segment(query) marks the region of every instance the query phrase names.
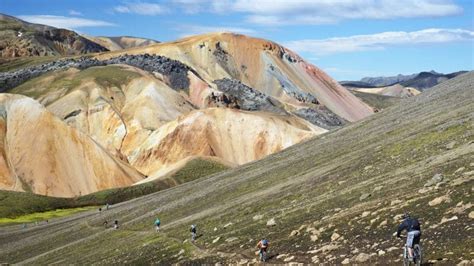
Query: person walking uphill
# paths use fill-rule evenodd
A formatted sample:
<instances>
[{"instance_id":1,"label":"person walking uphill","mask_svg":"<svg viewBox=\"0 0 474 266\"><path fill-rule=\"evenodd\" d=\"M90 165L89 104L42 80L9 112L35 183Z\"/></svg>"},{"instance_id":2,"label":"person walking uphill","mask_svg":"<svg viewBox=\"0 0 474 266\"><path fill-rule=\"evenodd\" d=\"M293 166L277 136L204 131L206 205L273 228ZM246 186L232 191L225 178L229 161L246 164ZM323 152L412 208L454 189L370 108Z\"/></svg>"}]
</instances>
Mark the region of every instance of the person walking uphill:
<instances>
[{"instance_id":1,"label":"person walking uphill","mask_svg":"<svg viewBox=\"0 0 474 266\"><path fill-rule=\"evenodd\" d=\"M266 238L262 238L258 243L257 246L258 250L256 254L258 254L260 258L260 261L265 262L267 258L267 250L269 246L269 242Z\"/></svg>"},{"instance_id":2,"label":"person walking uphill","mask_svg":"<svg viewBox=\"0 0 474 266\"><path fill-rule=\"evenodd\" d=\"M197 229L195 224L193 224L192 226L191 224L191 228L190 230L192 237L192 239L191 239L193 243L195 241L197 233Z\"/></svg>"},{"instance_id":3,"label":"person walking uphill","mask_svg":"<svg viewBox=\"0 0 474 266\"><path fill-rule=\"evenodd\" d=\"M159 218L157 218L154 223L155 225L156 231L158 232L160 230L160 226L161 222Z\"/></svg>"},{"instance_id":4,"label":"person walking uphill","mask_svg":"<svg viewBox=\"0 0 474 266\"><path fill-rule=\"evenodd\" d=\"M410 217L411 216L407 213L406 213L402 216L403 220L402 222L399 226L397 230L397 237L400 238L401 236L401 232L405 230L407 231L407 236L406 245L408 249L409 257L411 259L413 259L413 248L414 244L419 244L421 236L421 227L419 222L418 219Z\"/></svg>"}]
</instances>

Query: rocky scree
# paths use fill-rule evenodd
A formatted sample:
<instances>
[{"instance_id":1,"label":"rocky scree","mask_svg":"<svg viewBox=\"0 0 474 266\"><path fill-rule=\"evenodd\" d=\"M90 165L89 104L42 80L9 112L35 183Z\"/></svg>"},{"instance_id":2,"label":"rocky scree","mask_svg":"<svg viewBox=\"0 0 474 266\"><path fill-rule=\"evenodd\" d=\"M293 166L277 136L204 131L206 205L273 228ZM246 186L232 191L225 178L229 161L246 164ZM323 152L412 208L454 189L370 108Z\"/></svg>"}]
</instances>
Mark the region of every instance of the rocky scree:
<instances>
[{"instance_id":1,"label":"rocky scree","mask_svg":"<svg viewBox=\"0 0 474 266\"><path fill-rule=\"evenodd\" d=\"M158 55L140 54L142 55L129 55L125 54L120 56L105 60L99 60L94 58L88 57L73 58L51 62L22 69L16 71L0 73L0 92L4 92L21 84L28 80L39 76L47 72L67 69L71 67L81 69L97 66L102 66L116 64L124 64L136 67L152 73L157 72L167 77L170 87L177 90L189 88L190 83L187 74L188 70L193 72L190 68L179 61Z\"/></svg>"},{"instance_id":2,"label":"rocky scree","mask_svg":"<svg viewBox=\"0 0 474 266\"><path fill-rule=\"evenodd\" d=\"M215 43L215 49L213 52L213 54L216 59L218 64L228 72L231 76L235 78L239 78L240 77L240 73L235 68L235 63L231 55L221 46L220 42Z\"/></svg>"},{"instance_id":3,"label":"rocky scree","mask_svg":"<svg viewBox=\"0 0 474 266\"><path fill-rule=\"evenodd\" d=\"M212 93L212 99L225 103L226 107L234 108L251 111L259 110L260 111L266 111L279 114L288 114L283 105L278 100L264 94L248 86L237 80L226 78L212 81L216 84L219 91L223 92L223 95L217 96ZM319 127L327 129L331 129L345 125L347 122L323 106L318 106L314 108L302 108L292 112L295 115L306 120Z\"/></svg>"},{"instance_id":4,"label":"rocky scree","mask_svg":"<svg viewBox=\"0 0 474 266\"><path fill-rule=\"evenodd\" d=\"M212 81L217 85L218 90L222 91L229 98L236 99L238 105L240 109L251 111L255 111L258 110L262 111L266 111L279 114L287 114L282 105L279 101L260 92L244 84L237 80L226 78L217 80Z\"/></svg>"},{"instance_id":5,"label":"rocky scree","mask_svg":"<svg viewBox=\"0 0 474 266\"><path fill-rule=\"evenodd\" d=\"M319 106L316 108L302 108L295 111L292 113L312 123L313 124L326 129L331 129L343 126L348 122L335 114L325 107L323 106Z\"/></svg>"}]
</instances>

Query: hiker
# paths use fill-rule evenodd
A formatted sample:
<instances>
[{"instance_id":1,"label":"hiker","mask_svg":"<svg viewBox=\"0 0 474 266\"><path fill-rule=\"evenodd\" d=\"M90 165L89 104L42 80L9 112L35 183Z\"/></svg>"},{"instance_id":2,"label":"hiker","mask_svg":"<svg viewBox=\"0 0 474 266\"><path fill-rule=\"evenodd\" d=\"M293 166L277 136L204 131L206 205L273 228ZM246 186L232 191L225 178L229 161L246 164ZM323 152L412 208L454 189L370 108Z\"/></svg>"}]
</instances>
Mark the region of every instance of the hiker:
<instances>
[{"instance_id":1,"label":"hiker","mask_svg":"<svg viewBox=\"0 0 474 266\"><path fill-rule=\"evenodd\" d=\"M267 239L265 238L261 238L263 239L259 241L257 245L258 250L258 254L260 258L260 262L261 261L265 262L267 259L267 251L269 244Z\"/></svg>"},{"instance_id":2,"label":"hiker","mask_svg":"<svg viewBox=\"0 0 474 266\"><path fill-rule=\"evenodd\" d=\"M160 229L160 225L161 223L158 217L157 219L156 219L154 224L155 224L156 231L158 232Z\"/></svg>"},{"instance_id":3,"label":"hiker","mask_svg":"<svg viewBox=\"0 0 474 266\"><path fill-rule=\"evenodd\" d=\"M405 213L402 217L403 221L402 222L399 226L397 230L397 237L401 239L401 232L405 230L407 231L407 236L406 245L408 249L408 251L409 259L413 260L413 248L414 244L419 244L421 236L421 227L419 221L415 218L411 218L409 213Z\"/></svg>"},{"instance_id":4,"label":"hiker","mask_svg":"<svg viewBox=\"0 0 474 266\"><path fill-rule=\"evenodd\" d=\"M119 228L118 221L119 220L115 220L114 223L114 229L118 229Z\"/></svg>"},{"instance_id":5,"label":"hiker","mask_svg":"<svg viewBox=\"0 0 474 266\"><path fill-rule=\"evenodd\" d=\"M192 239L191 239L193 243L195 241L197 232L197 229L195 224L194 224L192 225L191 226L190 232L192 233Z\"/></svg>"},{"instance_id":6,"label":"hiker","mask_svg":"<svg viewBox=\"0 0 474 266\"><path fill-rule=\"evenodd\" d=\"M269 241L265 238L263 238L258 242L257 247L259 250L257 251L261 261L264 262L266 261L267 251L267 250L269 246Z\"/></svg>"}]
</instances>

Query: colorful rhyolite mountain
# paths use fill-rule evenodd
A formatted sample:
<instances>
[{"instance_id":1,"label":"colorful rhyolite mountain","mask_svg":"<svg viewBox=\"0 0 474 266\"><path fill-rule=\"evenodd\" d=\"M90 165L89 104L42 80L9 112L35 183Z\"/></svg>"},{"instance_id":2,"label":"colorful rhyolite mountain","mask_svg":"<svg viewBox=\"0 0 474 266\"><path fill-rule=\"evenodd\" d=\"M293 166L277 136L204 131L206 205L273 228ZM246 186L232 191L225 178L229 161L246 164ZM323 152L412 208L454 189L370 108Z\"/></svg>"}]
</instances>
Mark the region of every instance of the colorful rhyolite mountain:
<instances>
[{"instance_id":1,"label":"colorful rhyolite mountain","mask_svg":"<svg viewBox=\"0 0 474 266\"><path fill-rule=\"evenodd\" d=\"M52 71L26 81L7 92L24 96L4 95L0 104L2 111L2 170L0 178L0 189L16 190L56 196L75 196L113 187L128 186L161 178L183 166L190 158L201 157L205 158L214 157L229 165L237 165L254 161L345 123L361 119L371 114L373 109L361 101L319 69L308 63L291 51L273 42L229 33L218 33L192 37L174 42L93 55L95 59L82 59L80 67L68 67L56 62ZM33 67L28 73L41 70Z\"/></svg>"}]
</instances>

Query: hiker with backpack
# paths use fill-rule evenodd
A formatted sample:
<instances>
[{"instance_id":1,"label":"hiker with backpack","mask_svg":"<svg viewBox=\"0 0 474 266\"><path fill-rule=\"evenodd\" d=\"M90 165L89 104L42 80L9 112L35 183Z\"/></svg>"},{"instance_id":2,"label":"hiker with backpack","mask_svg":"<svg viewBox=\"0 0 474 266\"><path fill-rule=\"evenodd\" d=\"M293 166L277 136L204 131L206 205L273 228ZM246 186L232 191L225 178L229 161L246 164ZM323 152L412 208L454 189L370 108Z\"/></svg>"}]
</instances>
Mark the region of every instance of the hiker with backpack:
<instances>
[{"instance_id":1,"label":"hiker with backpack","mask_svg":"<svg viewBox=\"0 0 474 266\"><path fill-rule=\"evenodd\" d=\"M257 252L260 258L260 261L265 262L267 258L267 250L269 246L269 241L265 238L263 238L258 242L257 247L259 249Z\"/></svg>"},{"instance_id":2,"label":"hiker with backpack","mask_svg":"<svg viewBox=\"0 0 474 266\"><path fill-rule=\"evenodd\" d=\"M158 232L160 230L160 226L161 222L158 217L157 219L156 219L154 224L155 224L156 231Z\"/></svg>"},{"instance_id":3,"label":"hiker with backpack","mask_svg":"<svg viewBox=\"0 0 474 266\"><path fill-rule=\"evenodd\" d=\"M195 224L193 224L192 226L191 224L191 228L190 231L192 235L192 239L191 239L193 243L195 241L197 233L197 229Z\"/></svg>"}]
</instances>

